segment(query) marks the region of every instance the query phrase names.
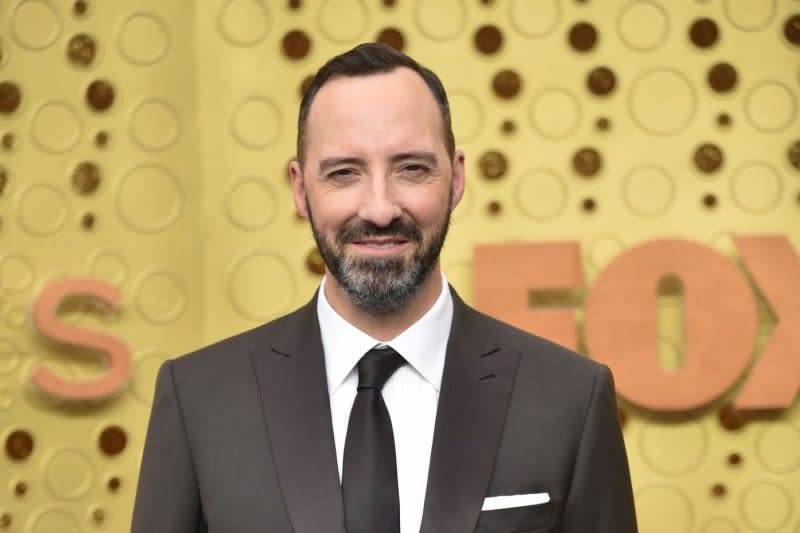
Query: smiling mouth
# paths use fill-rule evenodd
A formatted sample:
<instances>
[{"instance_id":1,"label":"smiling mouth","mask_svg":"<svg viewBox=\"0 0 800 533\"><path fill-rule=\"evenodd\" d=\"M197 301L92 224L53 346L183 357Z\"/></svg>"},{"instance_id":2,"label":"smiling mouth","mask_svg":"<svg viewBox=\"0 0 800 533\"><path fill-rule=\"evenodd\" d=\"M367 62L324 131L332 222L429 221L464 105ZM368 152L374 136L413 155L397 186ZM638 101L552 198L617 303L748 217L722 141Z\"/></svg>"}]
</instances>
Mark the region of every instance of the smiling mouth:
<instances>
[{"instance_id":1,"label":"smiling mouth","mask_svg":"<svg viewBox=\"0 0 800 533\"><path fill-rule=\"evenodd\" d=\"M386 250L404 245L409 240L397 238L381 238L379 239L365 239L352 241L351 244L361 247L378 250Z\"/></svg>"}]
</instances>

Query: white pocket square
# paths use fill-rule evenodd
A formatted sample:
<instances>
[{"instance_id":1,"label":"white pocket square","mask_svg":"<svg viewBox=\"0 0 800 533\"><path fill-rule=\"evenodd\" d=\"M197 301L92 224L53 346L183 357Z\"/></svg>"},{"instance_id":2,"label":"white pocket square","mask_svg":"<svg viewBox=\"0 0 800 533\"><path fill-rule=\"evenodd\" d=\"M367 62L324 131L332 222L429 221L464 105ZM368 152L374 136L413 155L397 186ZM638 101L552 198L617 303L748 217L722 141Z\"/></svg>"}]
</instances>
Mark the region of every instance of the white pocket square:
<instances>
[{"instance_id":1,"label":"white pocket square","mask_svg":"<svg viewBox=\"0 0 800 533\"><path fill-rule=\"evenodd\" d=\"M547 492L537 493L497 496L485 498L481 511L487 511L543 504L549 502L550 498Z\"/></svg>"}]
</instances>

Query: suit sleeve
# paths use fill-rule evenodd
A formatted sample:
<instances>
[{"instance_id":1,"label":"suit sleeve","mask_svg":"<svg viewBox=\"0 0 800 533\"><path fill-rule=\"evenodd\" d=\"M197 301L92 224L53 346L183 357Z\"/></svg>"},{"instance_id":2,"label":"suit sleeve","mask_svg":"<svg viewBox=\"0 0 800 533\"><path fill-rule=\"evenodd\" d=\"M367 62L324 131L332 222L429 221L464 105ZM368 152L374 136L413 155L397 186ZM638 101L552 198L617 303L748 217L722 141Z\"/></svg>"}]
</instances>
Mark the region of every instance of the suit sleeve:
<instances>
[{"instance_id":1,"label":"suit sleeve","mask_svg":"<svg viewBox=\"0 0 800 533\"><path fill-rule=\"evenodd\" d=\"M161 367L158 374L143 454L132 520L131 533L199 533L207 530L202 517L198 489L182 412L174 380L171 362L167 361Z\"/></svg>"},{"instance_id":2,"label":"suit sleeve","mask_svg":"<svg viewBox=\"0 0 800 533\"><path fill-rule=\"evenodd\" d=\"M604 365L595 377L594 387L586 415L563 516L562 533L637 533L637 527L629 468L619 421L612 375Z\"/></svg>"}]
</instances>

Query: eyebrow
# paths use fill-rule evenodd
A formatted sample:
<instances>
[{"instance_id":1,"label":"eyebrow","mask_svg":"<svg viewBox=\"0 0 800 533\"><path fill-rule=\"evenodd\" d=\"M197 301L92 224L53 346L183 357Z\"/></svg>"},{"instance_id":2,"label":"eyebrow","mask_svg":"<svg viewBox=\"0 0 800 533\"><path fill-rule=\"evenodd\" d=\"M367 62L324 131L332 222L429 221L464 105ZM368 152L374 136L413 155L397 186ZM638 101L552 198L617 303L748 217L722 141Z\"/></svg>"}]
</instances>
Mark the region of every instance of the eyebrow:
<instances>
[{"instance_id":1,"label":"eyebrow","mask_svg":"<svg viewBox=\"0 0 800 533\"><path fill-rule=\"evenodd\" d=\"M413 151L409 152L405 152L393 155L391 158L392 163L409 160L421 160L432 166L437 166L437 159L434 153L425 151ZM330 168L341 165L365 166L366 163L364 159L356 157L330 157L322 160L319 164L319 173L323 173Z\"/></svg>"}]
</instances>

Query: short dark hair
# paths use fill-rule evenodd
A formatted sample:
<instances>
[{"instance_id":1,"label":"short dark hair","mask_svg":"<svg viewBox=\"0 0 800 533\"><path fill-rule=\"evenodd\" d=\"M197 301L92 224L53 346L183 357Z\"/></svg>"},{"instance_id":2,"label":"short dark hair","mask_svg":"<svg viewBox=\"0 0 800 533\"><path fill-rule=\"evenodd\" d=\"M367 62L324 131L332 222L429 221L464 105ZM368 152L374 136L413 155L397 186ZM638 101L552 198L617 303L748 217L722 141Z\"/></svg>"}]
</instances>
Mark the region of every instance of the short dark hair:
<instances>
[{"instance_id":1,"label":"short dark hair","mask_svg":"<svg viewBox=\"0 0 800 533\"><path fill-rule=\"evenodd\" d=\"M419 74L431 91L440 108L445 146L451 158L454 156L455 144L447 95L442 83L435 73L419 64L409 56L387 45L380 43L366 43L357 46L349 51L334 57L319 69L302 99L299 112L297 134L297 159L303 166L305 154L305 128L310 108L317 93L324 84L332 78L340 76L347 77L363 77L371 75L390 72L400 67L406 67Z\"/></svg>"}]
</instances>

